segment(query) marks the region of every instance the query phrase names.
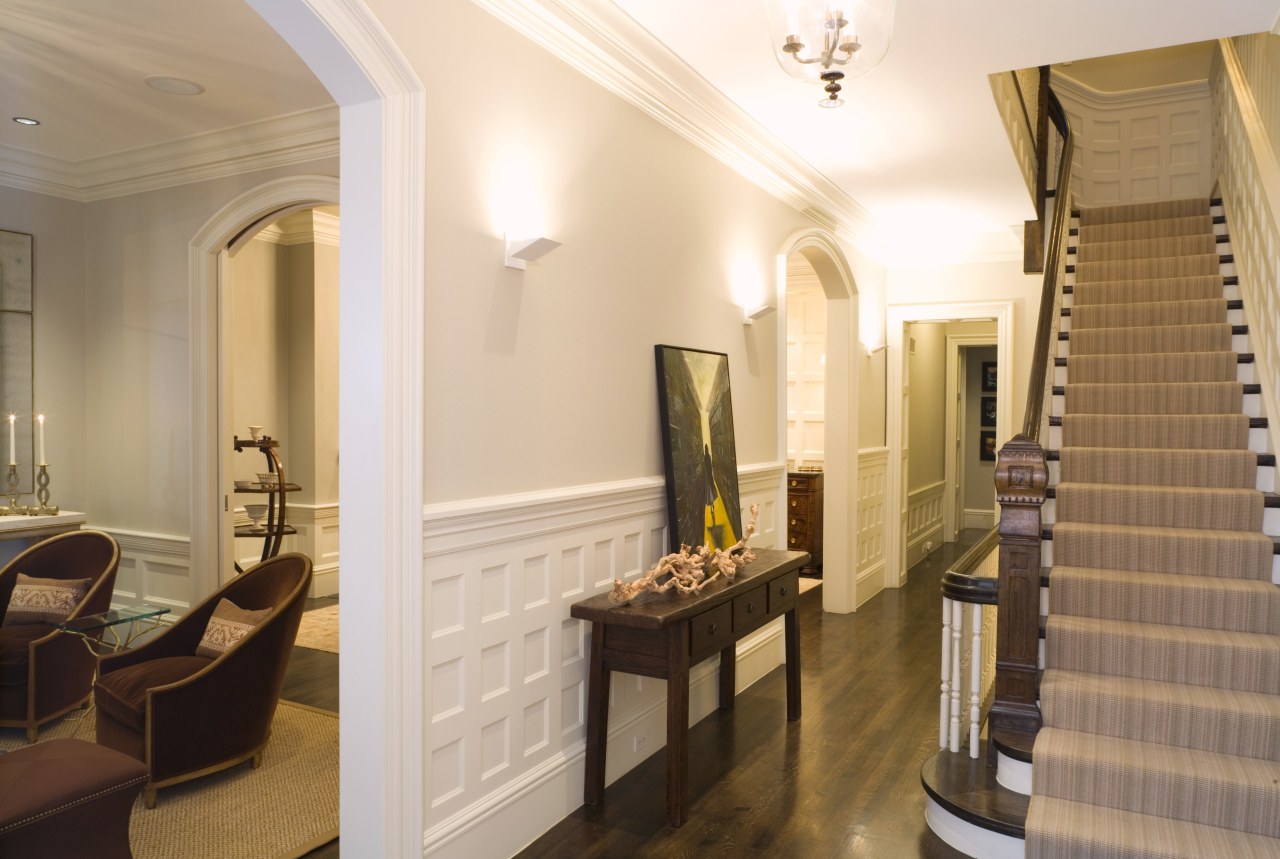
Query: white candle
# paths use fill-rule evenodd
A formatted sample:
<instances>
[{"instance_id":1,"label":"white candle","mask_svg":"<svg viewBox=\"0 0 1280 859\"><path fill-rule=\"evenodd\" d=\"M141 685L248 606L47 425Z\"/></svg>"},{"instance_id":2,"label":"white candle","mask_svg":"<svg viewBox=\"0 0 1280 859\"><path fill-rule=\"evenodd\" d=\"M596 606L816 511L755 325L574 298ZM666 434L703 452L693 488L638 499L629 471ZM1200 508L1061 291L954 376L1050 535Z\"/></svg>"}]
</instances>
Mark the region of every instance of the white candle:
<instances>
[{"instance_id":1,"label":"white candle","mask_svg":"<svg viewBox=\"0 0 1280 859\"><path fill-rule=\"evenodd\" d=\"M16 414L11 414L8 416L9 428L9 465L16 465L15 427Z\"/></svg>"},{"instance_id":2,"label":"white candle","mask_svg":"<svg viewBox=\"0 0 1280 859\"><path fill-rule=\"evenodd\" d=\"M45 425L45 416L41 414L37 416L39 427L39 465L43 466L48 464L45 455L45 437L44 433Z\"/></svg>"}]
</instances>

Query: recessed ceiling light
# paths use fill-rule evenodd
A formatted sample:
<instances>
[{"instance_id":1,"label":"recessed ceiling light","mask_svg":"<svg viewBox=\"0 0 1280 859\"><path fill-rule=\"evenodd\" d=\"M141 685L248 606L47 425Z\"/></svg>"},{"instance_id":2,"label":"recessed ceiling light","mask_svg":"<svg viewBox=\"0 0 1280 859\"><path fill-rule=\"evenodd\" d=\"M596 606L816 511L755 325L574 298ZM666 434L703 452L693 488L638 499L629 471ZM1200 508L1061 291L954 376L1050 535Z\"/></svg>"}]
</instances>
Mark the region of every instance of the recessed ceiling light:
<instances>
[{"instance_id":1,"label":"recessed ceiling light","mask_svg":"<svg viewBox=\"0 0 1280 859\"><path fill-rule=\"evenodd\" d=\"M13 122L26 126L36 126L40 125L40 121L28 117L18 116L12 118Z\"/></svg>"},{"instance_id":2,"label":"recessed ceiling light","mask_svg":"<svg viewBox=\"0 0 1280 859\"><path fill-rule=\"evenodd\" d=\"M205 89L202 85L185 79L168 76L148 76L144 80L147 85L155 90L169 94L180 95L195 95L203 93Z\"/></svg>"}]
</instances>

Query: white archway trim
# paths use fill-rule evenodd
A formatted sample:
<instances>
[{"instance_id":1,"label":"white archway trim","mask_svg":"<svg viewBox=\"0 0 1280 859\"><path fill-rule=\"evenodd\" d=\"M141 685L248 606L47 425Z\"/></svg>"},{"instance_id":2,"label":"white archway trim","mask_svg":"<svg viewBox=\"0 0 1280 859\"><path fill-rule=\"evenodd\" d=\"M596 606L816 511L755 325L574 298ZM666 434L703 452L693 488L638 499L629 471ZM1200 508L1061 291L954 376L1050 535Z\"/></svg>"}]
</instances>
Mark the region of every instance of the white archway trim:
<instances>
[{"instance_id":1,"label":"white archway trim","mask_svg":"<svg viewBox=\"0 0 1280 859\"><path fill-rule=\"evenodd\" d=\"M339 425L340 441L340 503L344 512L342 623L350 631L340 656L342 835L355 854L373 856L421 856L424 849L425 791L424 596L423 575L424 352L425 88L394 40L362 0L247 0L311 68L340 106L342 249L340 264Z\"/></svg>"},{"instance_id":2,"label":"white archway trim","mask_svg":"<svg viewBox=\"0 0 1280 859\"><path fill-rule=\"evenodd\" d=\"M212 216L189 242L189 314L192 434L191 447L191 560L192 582L191 605L218 586L221 570L230 568L233 559L221 556L219 527L223 490L220 463L226 457L230 440L224 437L219 424L219 321L221 303L219 295L218 256L232 239L250 225L273 212L297 204L321 205L339 202L339 182L335 176L304 175L271 181L239 196Z\"/></svg>"},{"instance_id":3,"label":"white archway trim","mask_svg":"<svg viewBox=\"0 0 1280 859\"><path fill-rule=\"evenodd\" d=\"M828 300L825 423L824 492L823 609L837 614L856 611L858 562L856 552L858 429L857 412L859 379L855 352L858 332L858 294L849 264L834 236L824 230L810 229L790 235L779 254L777 271L778 341L778 417L779 461L786 462L786 358L787 354L786 281L786 259L797 252L806 258L817 275ZM779 510L786 510L785 486L780 486Z\"/></svg>"},{"instance_id":4,"label":"white archway trim","mask_svg":"<svg viewBox=\"0 0 1280 859\"><path fill-rule=\"evenodd\" d=\"M907 416L904 412L903 386L906 375L904 343L904 327L908 322L931 320L995 319L997 323L997 377L1006 380L1011 379L1011 352L1014 305L1012 301L939 303L913 305L890 305L886 310L887 373L886 388L886 441L889 451L885 499L885 587L900 587L906 582L906 464L907 446L904 440ZM997 446L1002 445L1011 435L1012 396L1000 396L997 401Z\"/></svg>"}]
</instances>

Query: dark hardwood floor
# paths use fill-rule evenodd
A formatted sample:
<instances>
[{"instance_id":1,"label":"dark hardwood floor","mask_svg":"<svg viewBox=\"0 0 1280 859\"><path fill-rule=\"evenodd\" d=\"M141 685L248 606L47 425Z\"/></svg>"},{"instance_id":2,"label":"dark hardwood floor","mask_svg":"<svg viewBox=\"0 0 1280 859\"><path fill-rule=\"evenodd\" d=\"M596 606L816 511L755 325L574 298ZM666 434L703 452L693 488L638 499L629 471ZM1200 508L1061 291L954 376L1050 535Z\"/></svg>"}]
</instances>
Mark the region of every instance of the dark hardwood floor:
<instances>
[{"instance_id":1,"label":"dark hardwood floor","mask_svg":"<svg viewBox=\"0 0 1280 859\"><path fill-rule=\"evenodd\" d=\"M933 835L924 821L925 796L920 784L920 764L936 749L940 650L940 579L945 567L982 533L973 530L962 543L946 545L911 569L906 588L883 591L852 615L823 614L820 588L800 597L803 716L797 723L785 721L785 676L781 666L740 694L733 711L716 711L690 730L690 820L678 831L665 827L665 756L660 750L608 788L602 807L581 807L519 854L520 859L547 857L688 857L756 855L783 857L848 857L953 859L962 856Z\"/></svg>"},{"instance_id":2,"label":"dark hardwood floor","mask_svg":"<svg viewBox=\"0 0 1280 859\"><path fill-rule=\"evenodd\" d=\"M716 711L690 730L690 822L676 831L665 826L665 757L661 749L608 788L601 808L582 806L517 855L521 859L576 857L691 857L754 855L777 857L862 857L869 859L960 859L962 855L939 840L926 826L919 767L936 746L940 648L940 579L947 565L982 534L968 530L961 543L947 544L911 569L906 588L883 591L852 615L823 614L819 587L800 596L803 717L796 723L785 722L785 669L780 666L738 696L734 711ZM335 654L295 647L285 682L284 699L338 711L338 659ZM336 841L307 854L307 859L337 859L340 844ZM334 600L313 600L310 609Z\"/></svg>"}]
</instances>

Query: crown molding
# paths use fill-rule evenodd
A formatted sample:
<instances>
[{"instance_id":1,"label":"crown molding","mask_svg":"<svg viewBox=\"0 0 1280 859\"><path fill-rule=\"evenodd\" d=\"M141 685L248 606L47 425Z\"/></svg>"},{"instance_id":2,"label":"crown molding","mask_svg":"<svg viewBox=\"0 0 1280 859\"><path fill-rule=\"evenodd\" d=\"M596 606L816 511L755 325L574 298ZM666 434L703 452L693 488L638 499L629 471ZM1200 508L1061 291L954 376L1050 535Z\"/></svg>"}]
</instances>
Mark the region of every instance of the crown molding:
<instances>
[{"instance_id":1,"label":"crown molding","mask_svg":"<svg viewBox=\"0 0 1280 859\"><path fill-rule=\"evenodd\" d=\"M331 105L75 162L0 145L0 185L82 202L88 202L204 181L249 172L339 156L338 108Z\"/></svg>"},{"instance_id":2,"label":"crown molding","mask_svg":"<svg viewBox=\"0 0 1280 859\"><path fill-rule=\"evenodd\" d=\"M869 238L872 221L866 210L838 186L777 139L614 4L603 0L473 0L476 4L533 40L540 46L643 111L775 197L811 218L817 224L859 245Z\"/></svg>"},{"instance_id":3,"label":"crown molding","mask_svg":"<svg viewBox=\"0 0 1280 859\"><path fill-rule=\"evenodd\" d=\"M1181 100L1209 98L1210 87L1207 79L1137 89L1109 92L1096 89L1065 74L1055 67L1051 72L1051 84L1058 97L1077 102L1092 110L1103 111L1144 107Z\"/></svg>"}]
</instances>

